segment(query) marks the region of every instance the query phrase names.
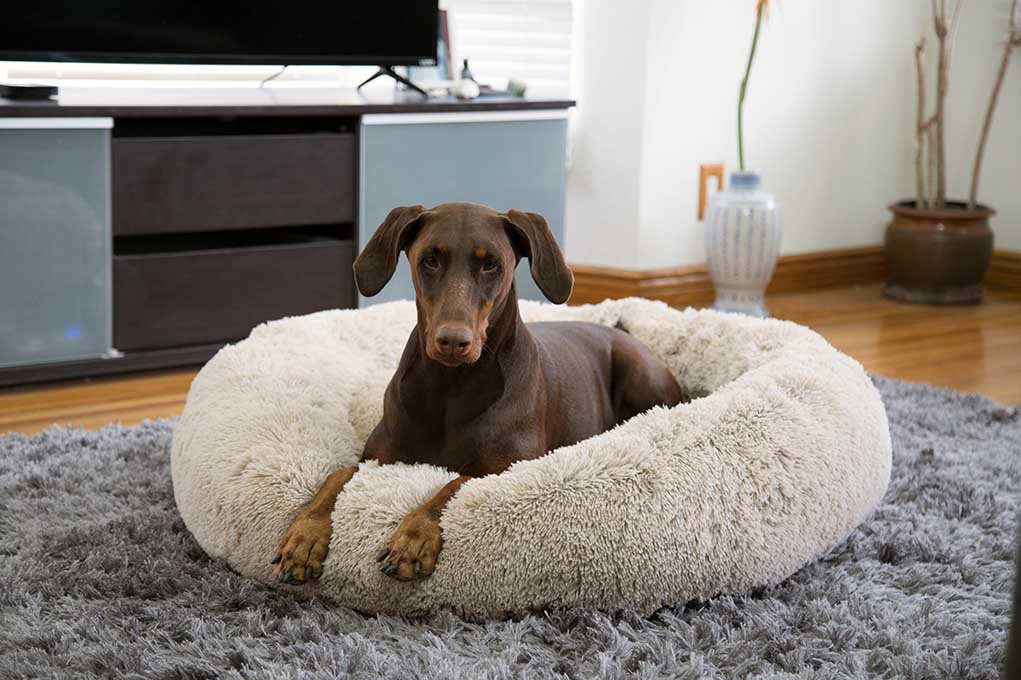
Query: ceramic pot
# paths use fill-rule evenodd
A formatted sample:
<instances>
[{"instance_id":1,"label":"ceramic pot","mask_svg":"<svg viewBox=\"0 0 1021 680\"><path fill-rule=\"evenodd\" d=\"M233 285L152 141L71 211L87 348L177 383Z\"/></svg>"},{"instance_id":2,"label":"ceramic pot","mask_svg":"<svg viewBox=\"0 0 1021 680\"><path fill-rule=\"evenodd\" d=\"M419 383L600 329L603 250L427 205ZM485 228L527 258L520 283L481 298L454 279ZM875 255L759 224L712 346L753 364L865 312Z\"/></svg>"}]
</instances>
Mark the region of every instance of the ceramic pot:
<instances>
[{"instance_id":1,"label":"ceramic pot","mask_svg":"<svg viewBox=\"0 0 1021 680\"><path fill-rule=\"evenodd\" d=\"M781 225L778 207L772 195L762 190L760 174L749 172L731 172L728 188L712 196L708 202L706 225L707 256L709 272L716 291L714 309L763 317L769 316L763 297L774 270L780 248Z\"/></svg>"},{"instance_id":2,"label":"ceramic pot","mask_svg":"<svg viewBox=\"0 0 1021 680\"><path fill-rule=\"evenodd\" d=\"M982 204L969 211L964 202L948 202L945 209L918 209L915 200L889 205L893 218L886 231L885 242L886 276L883 293L888 297L904 302L926 304L975 304L981 302L983 291L983 280L990 263L994 238L988 220L996 212Z\"/></svg>"}]
</instances>

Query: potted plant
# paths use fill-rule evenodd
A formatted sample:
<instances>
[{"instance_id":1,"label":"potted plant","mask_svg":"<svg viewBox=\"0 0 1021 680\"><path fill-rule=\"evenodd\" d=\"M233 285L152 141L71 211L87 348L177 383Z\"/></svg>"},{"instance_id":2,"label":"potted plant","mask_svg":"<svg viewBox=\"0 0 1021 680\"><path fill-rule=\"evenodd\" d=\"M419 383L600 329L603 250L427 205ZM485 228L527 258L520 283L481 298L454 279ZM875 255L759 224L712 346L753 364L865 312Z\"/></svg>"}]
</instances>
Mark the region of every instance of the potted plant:
<instances>
[{"instance_id":1,"label":"potted plant","mask_svg":"<svg viewBox=\"0 0 1021 680\"><path fill-rule=\"evenodd\" d=\"M979 179L986 142L1000 91L1013 49L1021 45L1021 19L1018 0L1012 2L1008 37L984 120L974 165L969 200L951 200L946 197L946 171L944 137L945 106L954 36L963 0L958 0L951 15L948 11L947 0L933 0L934 28L938 43L935 110L931 116L926 116L925 75L925 38L915 45L915 58L918 83L915 141L916 198L900 201L888 206L894 216L886 232L885 249L887 273L883 292L890 298L908 302L933 304L978 303L982 297L982 283L992 255L993 235L988 219L996 212L977 201Z\"/></svg>"}]
</instances>

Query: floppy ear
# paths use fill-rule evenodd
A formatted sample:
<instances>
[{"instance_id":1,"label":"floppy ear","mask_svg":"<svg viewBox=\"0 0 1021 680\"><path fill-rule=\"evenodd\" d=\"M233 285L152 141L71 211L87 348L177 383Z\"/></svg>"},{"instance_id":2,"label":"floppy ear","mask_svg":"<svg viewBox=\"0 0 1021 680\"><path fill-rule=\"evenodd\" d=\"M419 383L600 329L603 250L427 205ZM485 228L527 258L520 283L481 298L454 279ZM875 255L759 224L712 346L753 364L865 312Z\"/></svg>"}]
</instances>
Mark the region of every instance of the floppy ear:
<instances>
[{"instance_id":1,"label":"floppy ear","mask_svg":"<svg viewBox=\"0 0 1021 680\"><path fill-rule=\"evenodd\" d=\"M539 214L510 209L506 216L508 223L508 233L519 255L529 258L531 274L540 289L549 300L557 304L565 302L570 296L573 286L573 275L566 263L562 253L548 226L547 221Z\"/></svg>"},{"instance_id":2,"label":"floppy ear","mask_svg":"<svg viewBox=\"0 0 1021 680\"><path fill-rule=\"evenodd\" d=\"M394 208L370 239L356 259L353 266L356 285L361 293L367 297L375 296L391 278L396 268L400 254L413 240L419 225L419 219L426 209L420 205Z\"/></svg>"}]
</instances>

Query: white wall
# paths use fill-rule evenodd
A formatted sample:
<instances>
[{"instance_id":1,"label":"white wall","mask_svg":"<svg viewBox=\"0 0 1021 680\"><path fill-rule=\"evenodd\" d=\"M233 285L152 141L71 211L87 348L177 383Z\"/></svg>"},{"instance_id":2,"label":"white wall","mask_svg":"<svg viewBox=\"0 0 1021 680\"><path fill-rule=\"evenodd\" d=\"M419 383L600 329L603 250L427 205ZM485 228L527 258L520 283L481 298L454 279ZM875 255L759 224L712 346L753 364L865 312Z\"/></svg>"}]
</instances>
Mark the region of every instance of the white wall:
<instances>
[{"instance_id":1,"label":"white wall","mask_svg":"<svg viewBox=\"0 0 1021 680\"><path fill-rule=\"evenodd\" d=\"M737 167L736 100L754 24L754 1L635 0L629 4L632 24L627 24L618 3L584 0L584 13L579 59L584 75L578 89L578 127L568 191L567 252L570 261L638 269L704 262L703 226L696 217L698 163L723 161L728 172ZM913 192L913 136L915 96L913 44L924 31L933 47L928 2L876 0L774 3L762 32L745 108L745 164L764 173L764 182L783 206L785 254L880 243L889 217L885 205ZM958 45L948 127L951 194L965 194L981 114L998 60L996 15L1004 27L1007 1L966 2ZM1019 57L1006 84L987 158L983 196L1000 210L999 224L1021 225L1021 61ZM1021 247L1021 234L998 226L1000 247ZM624 175L640 168L637 197ZM589 127L593 122L624 134L602 135ZM645 69L644 88L633 84L637 69ZM627 68L599 65L621 57ZM980 101L966 93L972 86L981 92Z\"/></svg>"},{"instance_id":2,"label":"white wall","mask_svg":"<svg viewBox=\"0 0 1021 680\"><path fill-rule=\"evenodd\" d=\"M638 243L635 232L639 216L643 120L640 114L645 99L647 70L645 49L633 49L645 44L649 28L649 3L644 0L633 2L595 0L579 2L575 9L575 34L573 40L578 58L573 63L576 96L587 103L572 113L572 146L566 212L570 232L566 236L567 255L572 262L629 263L638 262Z\"/></svg>"}]
</instances>

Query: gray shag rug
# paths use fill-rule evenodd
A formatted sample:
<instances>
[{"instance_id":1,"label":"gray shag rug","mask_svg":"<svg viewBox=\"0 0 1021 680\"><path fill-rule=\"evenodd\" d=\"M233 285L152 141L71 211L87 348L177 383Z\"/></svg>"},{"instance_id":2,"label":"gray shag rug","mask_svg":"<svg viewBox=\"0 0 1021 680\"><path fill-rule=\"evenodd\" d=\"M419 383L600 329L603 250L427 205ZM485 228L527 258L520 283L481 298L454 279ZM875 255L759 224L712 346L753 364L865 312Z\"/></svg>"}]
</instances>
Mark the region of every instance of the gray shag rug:
<instances>
[{"instance_id":1,"label":"gray shag rug","mask_svg":"<svg viewBox=\"0 0 1021 680\"><path fill-rule=\"evenodd\" d=\"M1021 413L981 397L877 378L887 406L894 443L892 486L875 516L832 553L777 586L744 596L726 596L663 610L648 618L586 610L548 612L513 621L474 625L449 615L422 620L366 615L254 584L207 557L186 530L175 508L169 472L170 421L129 428L111 426L94 433L56 428L35 436L8 435L0 439L0 678L116 677L175 678L615 678L619 677L996 678L1002 665L1010 610L1017 515L1021 493Z\"/></svg>"}]
</instances>

